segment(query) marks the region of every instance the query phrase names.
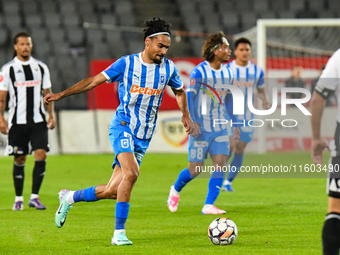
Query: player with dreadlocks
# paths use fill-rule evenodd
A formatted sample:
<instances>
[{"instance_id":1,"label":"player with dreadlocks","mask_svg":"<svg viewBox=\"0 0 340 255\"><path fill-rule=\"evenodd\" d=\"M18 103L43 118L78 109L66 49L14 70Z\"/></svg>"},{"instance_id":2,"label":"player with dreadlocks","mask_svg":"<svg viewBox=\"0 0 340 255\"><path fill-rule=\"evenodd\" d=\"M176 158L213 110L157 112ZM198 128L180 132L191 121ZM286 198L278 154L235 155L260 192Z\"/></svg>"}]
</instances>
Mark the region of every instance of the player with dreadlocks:
<instances>
[{"instance_id":1,"label":"player with dreadlocks","mask_svg":"<svg viewBox=\"0 0 340 255\"><path fill-rule=\"evenodd\" d=\"M168 207L171 212L177 211L180 192L185 186L189 182L201 173L207 153L209 153L212 159L214 167L208 186L208 191L204 205L201 212L203 214L225 214L226 212L213 205L218 196L222 187L229 151L229 137L227 129L227 124L216 124L215 119L225 119L227 110L233 118L232 98L227 87L233 84L233 75L230 69L221 63L229 60L231 52L228 41L222 31L210 36L205 42L202 48L202 55L206 60L200 64L190 73L190 85L187 90L190 114L195 126L195 131L199 133L198 137L189 136L189 157L188 155L189 166L181 171L173 186L171 186L168 201ZM235 136L239 136L239 128L234 128L235 132ZM206 114L201 112L204 106L206 109Z\"/></svg>"}]
</instances>

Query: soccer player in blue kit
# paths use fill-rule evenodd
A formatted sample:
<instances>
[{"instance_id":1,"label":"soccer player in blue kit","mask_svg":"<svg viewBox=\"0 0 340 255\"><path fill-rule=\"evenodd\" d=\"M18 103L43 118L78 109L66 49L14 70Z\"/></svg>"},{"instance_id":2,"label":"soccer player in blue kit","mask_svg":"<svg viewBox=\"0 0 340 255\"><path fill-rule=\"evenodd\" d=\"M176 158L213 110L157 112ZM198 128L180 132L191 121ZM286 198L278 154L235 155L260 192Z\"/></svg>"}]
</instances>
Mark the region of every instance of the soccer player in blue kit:
<instances>
[{"instance_id":1,"label":"soccer player in blue kit","mask_svg":"<svg viewBox=\"0 0 340 255\"><path fill-rule=\"evenodd\" d=\"M143 52L137 54L124 56L115 62L104 71L93 77L87 78L79 82L72 87L56 94L48 94L44 99L45 103L58 100L71 95L87 91L105 82L119 81L119 94L120 104L110 125L109 132L109 138L115 154L115 159L112 166L114 170L109 183L76 191L72 191L64 189L59 192L60 205L55 216L56 227L62 227L65 222L67 214L73 203L83 201L90 202L102 199L117 199L115 215L115 230L111 241L112 245L131 245L132 243L125 235L125 223L128 217L131 192L139 174L139 168L143 157L149 145L156 123L158 111L166 85L171 86L183 115L182 121L187 133L195 135L193 122L190 118L186 93L183 89L183 83L173 62L164 57L171 43L169 24L162 19L156 17L151 20L146 21L143 31L145 44L145 48Z\"/></svg>"},{"instance_id":2,"label":"soccer player in blue kit","mask_svg":"<svg viewBox=\"0 0 340 255\"><path fill-rule=\"evenodd\" d=\"M234 52L236 59L227 64L234 74L234 85L238 86L242 91L246 102L247 102L250 95L247 88L252 87L257 88L258 96L262 101L262 107L267 110L270 106L265 90L264 77L263 69L259 67L250 61L251 55L251 42L246 38L242 37L235 41L235 48ZM240 139L235 141L230 141L231 152L234 152L234 157L230 164L230 170L227 178L224 183L223 187L224 191L235 191L232 187L232 183L240 169L243 163L244 151L247 145L253 139L254 127L248 126L248 121L253 118L253 114L246 106L244 115L237 115L237 122L243 122L244 126L240 126Z\"/></svg>"},{"instance_id":3,"label":"soccer player in blue kit","mask_svg":"<svg viewBox=\"0 0 340 255\"><path fill-rule=\"evenodd\" d=\"M202 48L202 54L206 61L201 63L191 72L190 79L190 85L187 91L188 95L190 115L195 124L195 132L200 132L198 137L189 136L189 146L188 150L189 154L188 158L189 164L188 168L182 170L173 186L171 186L168 201L168 207L171 212L177 212L179 196L184 186L200 174L207 152L211 155L214 167L214 171L211 176L208 187L208 191L205 203L202 209L202 214L223 214L227 212L218 208L213 205L218 196L222 187L229 151L229 138L227 128L227 124L216 124L215 119L225 119L227 109L232 117L232 98L230 92L228 95L228 88L222 85L232 85L233 79L233 75L230 69L221 63L229 60L231 52L228 42L223 32L219 32L208 37ZM209 94L220 100L209 97L206 108L206 114L202 114L200 106L204 106L204 99ZM235 136L239 136L239 129L234 127ZM219 96L214 95L215 91ZM228 96L230 99L225 100Z\"/></svg>"}]
</instances>

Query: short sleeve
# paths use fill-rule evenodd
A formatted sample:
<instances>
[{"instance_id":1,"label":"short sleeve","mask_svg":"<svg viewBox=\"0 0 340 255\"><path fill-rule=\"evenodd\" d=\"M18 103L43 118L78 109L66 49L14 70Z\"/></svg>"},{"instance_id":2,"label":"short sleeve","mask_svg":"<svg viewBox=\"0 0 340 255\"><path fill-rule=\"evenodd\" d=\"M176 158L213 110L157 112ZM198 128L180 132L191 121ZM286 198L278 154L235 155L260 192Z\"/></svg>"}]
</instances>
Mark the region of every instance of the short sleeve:
<instances>
[{"instance_id":1,"label":"short sleeve","mask_svg":"<svg viewBox=\"0 0 340 255\"><path fill-rule=\"evenodd\" d=\"M264 83L264 71L261 69L260 75L257 82L257 88L263 88L265 84Z\"/></svg>"},{"instance_id":2,"label":"short sleeve","mask_svg":"<svg viewBox=\"0 0 340 255\"><path fill-rule=\"evenodd\" d=\"M182 89L183 87L183 83L181 79L178 71L175 65L174 64L174 69L172 74L169 80L168 85L173 88L177 90Z\"/></svg>"},{"instance_id":3,"label":"short sleeve","mask_svg":"<svg viewBox=\"0 0 340 255\"><path fill-rule=\"evenodd\" d=\"M8 81L9 81L8 77L8 73L6 72L4 66L0 71L0 90L7 91L8 91L8 85L9 87Z\"/></svg>"},{"instance_id":4,"label":"short sleeve","mask_svg":"<svg viewBox=\"0 0 340 255\"><path fill-rule=\"evenodd\" d=\"M338 88L339 84L339 80L340 76L339 72L340 54L340 49L334 53L328 61L317 83L316 88L319 88L326 89L334 91Z\"/></svg>"},{"instance_id":5,"label":"short sleeve","mask_svg":"<svg viewBox=\"0 0 340 255\"><path fill-rule=\"evenodd\" d=\"M105 82L109 83L123 80L124 72L126 65L125 57L122 57L113 63L105 70L101 72L106 78L108 80Z\"/></svg>"},{"instance_id":6,"label":"short sleeve","mask_svg":"<svg viewBox=\"0 0 340 255\"><path fill-rule=\"evenodd\" d=\"M196 68L191 72L189 81L189 85L187 89L188 92L192 92L196 94L197 94L197 90L198 91L201 84L202 80L203 77L201 72Z\"/></svg>"},{"instance_id":7,"label":"short sleeve","mask_svg":"<svg viewBox=\"0 0 340 255\"><path fill-rule=\"evenodd\" d=\"M51 88L52 84L51 85L50 72L47 66L45 65L42 67L44 71L43 80L43 89L46 89Z\"/></svg>"}]
</instances>

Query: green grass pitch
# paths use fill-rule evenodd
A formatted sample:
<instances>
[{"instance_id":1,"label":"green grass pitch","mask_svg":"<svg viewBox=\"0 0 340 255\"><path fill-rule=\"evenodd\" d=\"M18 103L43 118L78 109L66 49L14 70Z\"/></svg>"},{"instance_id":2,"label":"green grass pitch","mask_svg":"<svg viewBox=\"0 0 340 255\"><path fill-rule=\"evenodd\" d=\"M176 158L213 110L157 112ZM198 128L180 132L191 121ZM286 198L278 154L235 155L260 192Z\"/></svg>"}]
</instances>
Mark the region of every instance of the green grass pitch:
<instances>
[{"instance_id":1,"label":"green grass pitch","mask_svg":"<svg viewBox=\"0 0 340 255\"><path fill-rule=\"evenodd\" d=\"M208 178L197 178L182 191L178 212L170 213L166 205L169 189L182 169L187 166L187 154L148 154L144 157L139 178L132 193L129 218L126 224L127 235L133 242L132 246L121 247L111 246L110 242L114 228L115 201L105 200L93 203L76 203L70 211L65 225L59 230L54 224L54 215L59 203L56 193L65 188L75 190L101 184L107 183L112 173L111 166L113 155L65 155L48 157L46 175L40 193L41 200L48 208L43 212L28 207L27 203L30 194L33 163L33 157L28 157L26 164L24 194L24 211L11 211L14 200L14 190L12 178L12 157L0 157L1 176L0 181L0 254L197 254L276 254L321 254L321 231L327 208L327 197L325 191L326 178L255 178L242 174L234 183L235 193L222 192L215 204L219 207L227 211L227 217L231 218L238 226L239 234L234 244L230 246L214 246L207 237L207 229L211 221L218 217L211 215L201 215L201 209L205 200ZM246 153L244 163L249 166L262 164L283 165L312 163L309 153L269 153L262 155Z\"/></svg>"}]
</instances>

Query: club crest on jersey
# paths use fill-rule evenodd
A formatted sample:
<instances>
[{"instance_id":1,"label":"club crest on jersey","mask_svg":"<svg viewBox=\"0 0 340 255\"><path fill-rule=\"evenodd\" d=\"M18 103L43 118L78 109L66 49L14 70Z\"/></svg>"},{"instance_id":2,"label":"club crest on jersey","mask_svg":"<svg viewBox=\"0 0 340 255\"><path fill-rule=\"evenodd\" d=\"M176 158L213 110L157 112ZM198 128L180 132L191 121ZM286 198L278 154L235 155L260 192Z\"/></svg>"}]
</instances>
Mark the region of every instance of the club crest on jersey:
<instances>
[{"instance_id":1,"label":"club crest on jersey","mask_svg":"<svg viewBox=\"0 0 340 255\"><path fill-rule=\"evenodd\" d=\"M167 118L162 120L161 125L161 132L162 136L165 140L167 142L173 146L176 147L180 147L186 143L188 139L188 135L187 135L184 127L181 121L181 118L175 117L171 117L173 118Z\"/></svg>"},{"instance_id":2,"label":"club crest on jersey","mask_svg":"<svg viewBox=\"0 0 340 255\"><path fill-rule=\"evenodd\" d=\"M160 76L160 83L161 85L165 85L165 76L166 75L162 74Z\"/></svg>"},{"instance_id":3,"label":"club crest on jersey","mask_svg":"<svg viewBox=\"0 0 340 255\"><path fill-rule=\"evenodd\" d=\"M130 139L121 139L121 147L124 148L129 148L129 143L130 145L129 140Z\"/></svg>"}]
</instances>

